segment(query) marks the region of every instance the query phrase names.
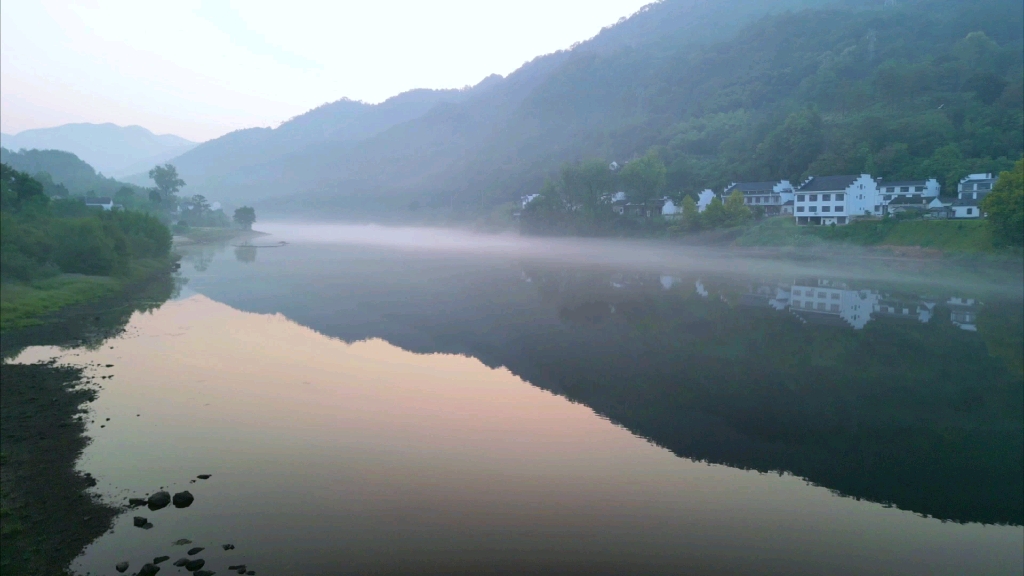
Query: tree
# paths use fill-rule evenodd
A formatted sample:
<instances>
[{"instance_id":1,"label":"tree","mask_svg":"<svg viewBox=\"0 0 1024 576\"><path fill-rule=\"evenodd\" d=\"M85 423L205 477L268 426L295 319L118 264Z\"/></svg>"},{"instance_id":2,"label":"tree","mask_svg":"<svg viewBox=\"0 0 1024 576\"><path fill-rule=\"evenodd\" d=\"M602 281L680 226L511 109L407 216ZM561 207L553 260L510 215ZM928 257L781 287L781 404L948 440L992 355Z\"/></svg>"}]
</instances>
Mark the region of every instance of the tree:
<instances>
[{"instance_id":1,"label":"tree","mask_svg":"<svg viewBox=\"0 0 1024 576\"><path fill-rule=\"evenodd\" d=\"M136 195L134 190L127 186L122 186L114 196L114 201L124 206L130 206L133 202Z\"/></svg>"},{"instance_id":2,"label":"tree","mask_svg":"<svg viewBox=\"0 0 1024 576\"><path fill-rule=\"evenodd\" d=\"M233 216L234 221L241 227L246 230L252 230L252 225L256 220L255 210L251 207L243 206L235 210Z\"/></svg>"},{"instance_id":3,"label":"tree","mask_svg":"<svg viewBox=\"0 0 1024 576\"><path fill-rule=\"evenodd\" d=\"M210 205L206 200L205 196L201 195L194 195L190 199L198 215L202 214L210 209Z\"/></svg>"},{"instance_id":4,"label":"tree","mask_svg":"<svg viewBox=\"0 0 1024 576\"><path fill-rule=\"evenodd\" d=\"M564 164L561 171L562 185L568 203L575 209L581 209L591 212L595 209L602 197L613 190L614 175L605 161L593 159L582 162Z\"/></svg>"},{"instance_id":5,"label":"tree","mask_svg":"<svg viewBox=\"0 0 1024 576\"><path fill-rule=\"evenodd\" d=\"M986 196L981 205L982 210L987 214L988 225L992 230L994 238L1000 243L1013 246L1024 246L1024 157L1015 164L1013 171L1005 171L1001 173L990 194Z\"/></svg>"},{"instance_id":6,"label":"tree","mask_svg":"<svg viewBox=\"0 0 1024 576\"><path fill-rule=\"evenodd\" d=\"M682 204L682 213L683 223L686 228L692 230L696 230L700 228L701 222L701 216L697 205L693 198L689 195L684 197Z\"/></svg>"},{"instance_id":7,"label":"tree","mask_svg":"<svg viewBox=\"0 0 1024 576\"><path fill-rule=\"evenodd\" d=\"M657 154L652 150L639 159L630 162L622 169L620 177L628 195L631 201L638 203L645 203L655 198L665 186L667 170L663 162Z\"/></svg>"},{"instance_id":8,"label":"tree","mask_svg":"<svg viewBox=\"0 0 1024 576\"><path fill-rule=\"evenodd\" d=\"M155 205L159 205L162 201L162 197L159 190L155 189L149 189L148 195L149 201Z\"/></svg>"},{"instance_id":9,"label":"tree","mask_svg":"<svg viewBox=\"0 0 1024 576\"><path fill-rule=\"evenodd\" d=\"M708 228L716 228L724 224L728 217L725 207L720 197L716 195L710 202L701 216L702 223Z\"/></svg>"},{"instance_id":10,"label":"tree","mask_svg":"<svg viewBox=\"0 0 1024 576\"><path fill-rule=\"evenodd\" d=\"M739 190L735 190L726 200L724 204L724 211L725 217L722 224L726 226L737 226L742 224L749 220L752 216L750 208L746 206L743 193Z\"/></svg>"},{"instance_id":11,"label":"tree","mask_svg":"<svg viewBox=\"0 0 1024 576\"><path fill-rule=\"evenodd\" d=\"M821 152L824 146L824 132L822 119L817 110L809 107L788 116L783 124L771 132L757 147L756 154L770 170L774 177L793 178L802 173Z\"/></svg>"},{"instance_id":12,"label":"tree","mask_svg":"<svg viewBox=\"0 0 1024 576\"><path fill-rule=\"evenodd\" d=\"M163 199L171 199L186 183L180 178L174 165L168 163L163 166L156 166L147 173L151 179L153 179Z\"/></svg>"},{"instance_id":13,"label":"tree","mask_svg":"<svg viewBox=\"0 0 1024 576\"><path fill-rule=\"evenodd\" d=\"M17 209L36 199L42 201L46 199L43 184L26 173L15 170L6 164L0 164L0 198L2 198L2 209Z\"/></svg>"}]
</instances>

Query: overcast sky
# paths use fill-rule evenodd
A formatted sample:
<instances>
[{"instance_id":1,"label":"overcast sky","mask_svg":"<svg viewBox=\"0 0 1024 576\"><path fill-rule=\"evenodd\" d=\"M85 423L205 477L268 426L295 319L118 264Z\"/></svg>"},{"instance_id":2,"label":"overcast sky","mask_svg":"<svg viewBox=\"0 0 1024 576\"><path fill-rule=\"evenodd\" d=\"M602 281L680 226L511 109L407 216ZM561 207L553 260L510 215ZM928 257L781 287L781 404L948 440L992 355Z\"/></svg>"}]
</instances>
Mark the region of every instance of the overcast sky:
<instances>
[{"instance_id":1,"label":"overcast sky","mask_svg":"<svg viewBox=\"0 0 1024 576\"><path fill-rule=\"evenodd\" d=\"M285 2L178 0L172 2L140 1L3 0L0 4L0 129L6 133L73 122L138 124L158 133L172 133L200 142L243 127L274 126L317 105L346 97L375 103L411 88L449 88L475 84L491 73L506 75L534 57L565 48L630 14L652 0L393 0Z\"/></svg>"}]
</instances>

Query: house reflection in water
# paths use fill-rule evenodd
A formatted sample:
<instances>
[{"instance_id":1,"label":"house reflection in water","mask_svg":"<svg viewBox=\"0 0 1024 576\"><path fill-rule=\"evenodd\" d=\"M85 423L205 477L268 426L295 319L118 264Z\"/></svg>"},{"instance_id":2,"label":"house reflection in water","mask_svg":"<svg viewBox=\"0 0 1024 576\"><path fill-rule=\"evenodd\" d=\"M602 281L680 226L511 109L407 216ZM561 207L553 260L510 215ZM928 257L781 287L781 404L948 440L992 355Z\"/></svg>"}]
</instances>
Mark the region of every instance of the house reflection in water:
<instances>
[{"instance_id":1,"label":"house reflection in water","mask_svg":"<svg viewBox=\"0 0 1024 576\"><path fill-rule=\"evenodd\" d=\"M929 322L935 314L936 302L914 296L886 294L876 290L864 289L853 289L844 282L827 279L801 279L790 285L770 284L753 285L746 294L741 295L741 305L769 307L779 311L788 310L805 323L847 326L857 330L862 329L873 319L887 318L902 319L924 323ZM980 303L973 299L953 297L946 302L951 311L951 322L964 330L974 331L977 310Z\"/></svg>"}]
</instances>

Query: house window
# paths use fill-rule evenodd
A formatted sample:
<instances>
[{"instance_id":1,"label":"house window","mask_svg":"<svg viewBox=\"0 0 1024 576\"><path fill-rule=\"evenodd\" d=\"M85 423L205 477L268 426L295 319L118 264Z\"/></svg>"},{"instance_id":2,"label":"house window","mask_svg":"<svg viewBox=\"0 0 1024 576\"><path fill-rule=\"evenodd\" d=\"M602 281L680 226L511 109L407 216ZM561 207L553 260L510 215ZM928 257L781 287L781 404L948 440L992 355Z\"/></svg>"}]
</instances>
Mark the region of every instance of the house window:
<instances>
[{"instance_id":1,"label":"house window","mask_svg":"<svg viewBox=\"0 0 1024 576\"><path fill-rule=\"evenodd\" d=\"M830 212L830 206L826 206L828 205L822 207L822 212Z\"/></svg>"},{"instance_id":2,"label":"house window","mask_svg":"<svg viewBox=\"0 0 1024 576\"><path fill-rule=\"evenodd\" d=\"M815 206L810 206L809 209L810 212L817 212L817 207Z\"/></svg>"},{"instance_id":3,"label":"house window","mask_svg":"<svg viewBox=\"0 0 1024 576\"><path fill-rule=\"evenodd\" d=\"M838 201L843 201L844 199L844 194L836 194L835 196L835 200Z\"/></svg>"},{"instance_id":4,"label":"house window","mask_svg":"<svg viewBox=\"0 0 1024 576\"><path fill-rule=\"evenodd\" d=\"M796 208L797 213L798 212L803 212L805 211L805 207L804 206L800 206Z\"/></svg>"},{"instance_id":5,"label":"house window","mask_svg":"<svg viewBox=\"0 0 1024 576\"><path fill-rule=\"evenodd\" d=\"M825 310L826 308L826 304L824 303L817 303L816 308L819 310Z\"/></svg>"},{"instance_id":6,"label":"house window","mask_svg":"<svg viewBox=\"0 0 1024 576\"><path fill-rule=\"evenodd\" d=\"M971 208L967 208L966 212L968 215L972 215L973 213L973 209Z\"/></svg>"},{"instance_id":7,"label":"house window","mask_svg":"<svg viewBox=\"0 0 1024 576\"><path fill-rule=\"evenodd\" d=\"M833 312L839 312L840 310L840 306L837 304L833 304L830 306L830 310Z\"/></svg>"},{"instance_id":8,"label":"house window","mask_svg":"<svg viewBox=\"0 0 1024 576\"><path fill-rule=\"evenodd\" d=\"M817 297L822 299L826 298L826 293L824 292L818 292Z\"/></svg>"},{"instance_id":9,"label":"house window","mask_svg":"<svg viewBox=\"0 0 1024 576\"><path fill-rule=\"evenodd\" d=\"M892 197L891 195L885 195L884 198L885 201L891 201Z\"/></svg>"},{"instance_id":10,"label":"house window","mask_svg":"<svg viewBox=\"0 0 1024 576\"><path fill-rule=\"evenodd\" d=\"M818 199L818 195L814 194L813 194L809 196L809 201L817 201Z\"/></svg>"},{"instance_id":11,"label":"house window","mask_svg":"<svg viewBox=\"0 0 1024 576\"><path fill-rule=\"evenodd\" d=\"M924 190L924 186L918 186L914 188L916 192L923 192Z\"/></svg>"},{"instance_id":12,"label":"house window","mask_svg":"<svg viewBox=\"0 0 1024 576\"><path fill-rule=\"evenodd\" d=\"M801 306L801 302L799 301L794 301L793 300L792 305L794 308L798 308Z\"/></svg>"},{"instance_id":13,"label":"house window","mask_svg":"<svg viewBox=\"0 0 1024 576\"><path fill-rule=\"evenodd\" d=\"M980 190L989 190L991 185L988 183L982 183L977 185L977 189Z\"/></svg>"},{"instance_id":14,"label":"house window","mask_svg":"<svg viewBox=\"0 0 1024 576\"><path fill-rule=\"evenodd\" d=\"M837 212L843 212L844 210L844 206L840 205L836 205L834 211Z\"/></svg>"},{"instance_id":15,"label":"house window","mask_svg":"<svg viewBox=\"0 0 1024 576\"><path fill-rule=\"evenodd\" d=\"M804 202L805 200L805 195L797 195L797 201L800 202Z\"/></svg>"},{"instance_id":16,"label":"house window","mask_svg":"<svg viewBox=\"0 0 1024 576\"><path fill-rule=\"evenodd\" d=\"M887 192L892 193L896 190L895 189L894 187L887 187L886 190Z\"/></svg>"},{"instance_id":17,"label":"house window","mask_svg":"<svg viewBox=\"0 0 1024 576\"><path fill-rule=\"evenodd\" d=\"M822 196L822 200L824 201L828 201L831 199L830 194L823 194Z\"/></svg>"},{"instance_id":18,"label":"house window","mask_svg":"<svg viewBox=\"0 0 1024 576\"><path fill-rule=\"evenodd\" d=\"M840 298L840 294L836 293L832 293L830 297L834 300L838 300Z\"/></svg>"},{"instance_id":19,"label":"house window","mask_svg":"<svg viewBox=\"0 0 1024 576\"><path fill-rule=\"evenodd\" d=\"M909 192L909 186L904 186L900 188L900 192L903 193Z\"/></svg>"}]
</instances>

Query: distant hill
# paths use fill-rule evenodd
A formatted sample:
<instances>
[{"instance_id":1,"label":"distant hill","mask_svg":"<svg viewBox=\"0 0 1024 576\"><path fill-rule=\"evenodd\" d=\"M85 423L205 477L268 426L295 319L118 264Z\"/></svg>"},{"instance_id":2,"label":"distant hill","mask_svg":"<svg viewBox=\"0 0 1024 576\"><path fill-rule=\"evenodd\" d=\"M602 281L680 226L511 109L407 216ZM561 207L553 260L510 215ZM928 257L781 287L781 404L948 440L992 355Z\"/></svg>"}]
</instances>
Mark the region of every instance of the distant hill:
<instances>
[{"instance_id":1,"label":"distant hill","mask_svg":"<svg viewBox=\"0 0 1024 576\"><path fill-rule=\"evenodd\" d=\"M27 130L14 135L3 134L1 146L15 152L20 149L61 150L73 153L103 174L110 176L120 176L141 172L193 148L196 143L174 135L157 135L140 126L121 127L111 123L101 124L78 123L49 128Z\"/></svg>"},{"instance_id":2,"label":"distant hill","mask_svg":"<svg viewBox=\"0 0 1024 576\"><path fill-rule=\"evenodd\" d=\"M53 194L54 187L62 185L64 190L71 195L83 196L90 192L94 192L96 196L114 196L126 183L98 174L94 168L70 152L55 150L23 150L14 152L0 146L0 162L7 164L17 170L28 173L43 183L48 194ZM129 184L133 188L138 188Z\"/></svg>"},{"instance_id":3,"label":"distant hill","mask_svg":"<svg viewBox=\"0 0 1024 576\"><path fill-rule=\"evenodd\" d=\"M412 91L375 106L343 100L306 113L277 128L239 131L196 148L174 160L192 192L236 203L255 203L263 212L374 219L406 213L412 203L429 208L451 207L466 214L480 214L537 190L562 162L592 157L623 162L654 148L668 166L670 196L736 180L868 172L887 178L939 177L947 192L960 174L1008 168L1024 149L1022 94L1024 8L1018 0L904 0L900 2L837 0L732 1L666 0L647 7L568 50L538 57L504 78L495 77L462 91Z\"/></svg>"}]
</instances>

